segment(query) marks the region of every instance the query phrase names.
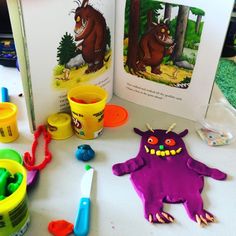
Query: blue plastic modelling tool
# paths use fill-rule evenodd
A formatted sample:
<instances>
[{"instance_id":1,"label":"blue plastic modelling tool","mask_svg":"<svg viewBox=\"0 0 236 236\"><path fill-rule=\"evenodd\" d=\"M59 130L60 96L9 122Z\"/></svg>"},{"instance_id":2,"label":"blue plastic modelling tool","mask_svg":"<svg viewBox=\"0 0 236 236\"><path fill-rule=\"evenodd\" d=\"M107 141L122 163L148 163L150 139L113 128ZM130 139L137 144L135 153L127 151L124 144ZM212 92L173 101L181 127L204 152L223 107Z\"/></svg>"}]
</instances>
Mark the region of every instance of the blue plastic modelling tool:
<instances>
[{"instance_id":1,"label":"blue plastic modelling tool","mask_svg":"<svg viewBox=\"0 0 236 236\"><path fill-rule=\"evenodd\" d=\"M1 94L2 100L1 98L2 102L9 102L10 101L9 98L8 93L8 89L5 87L1 87Z\"/></svg>"},{"instance_id":2,"label":"blue plastic modelling tool","mask_svg":"<svg viewBox=\"0 0 236 236\"><path fill-rule=\"evenodd\" d=\"M87 236L89 231L90 223L90 195L92 186L92 182L94 171L94 169L92 168L88 170L87 170L83 176L81 182L81 190L82 196L80 200L79 208L77 214L74 226L74 235L77 236Z\"/></svg>"}]
</instances>

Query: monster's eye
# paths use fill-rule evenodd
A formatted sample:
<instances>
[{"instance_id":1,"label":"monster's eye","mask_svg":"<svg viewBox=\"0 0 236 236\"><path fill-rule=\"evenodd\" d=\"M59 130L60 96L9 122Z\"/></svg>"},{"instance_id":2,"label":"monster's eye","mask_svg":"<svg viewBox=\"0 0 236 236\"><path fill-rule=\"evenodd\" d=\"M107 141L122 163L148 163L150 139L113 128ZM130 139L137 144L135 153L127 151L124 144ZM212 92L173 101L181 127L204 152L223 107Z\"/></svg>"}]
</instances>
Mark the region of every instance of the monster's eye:
<instances>
[{"instance_id":1,"label":"monster's eye","mask_svg":"<svg viewBox=\"0 0 236 236\"><path fill-rule=\"evenodd\" d=\"M170 146L174 146L176 143L174 139L166 139L165 142L166 145Z\"/></svg>"},{"instance_id":2,"label":"monster's eye","mask_svg":"<svg viewBox=\"0 0 236 236\"><path fill-rule=\"evenodd\" d=\"M167 33L170 34L170 31L168 29Z\"/></svg>"},{"instance_id":3,"label":"monster's eye","mask_svg":"<svg viewBox=\"0 0 236 236\"><path fill-rule=\"evenodd\" d=\"M80 17L79 15L76 19L76 22L79 22L81 18Z\"/></svg>"},{"instance_id":4,"label":"monster's eye","mask_svg":"<svg viewBox=\"0 0 236 236\"><path fill-rule=\"evenodd\" d=\"M164 27L163 29L162 27L161 32L164 33L165 31Z\"/></svg>"},{"instance_id":5,"label":"monster's eye","mask_svg":"<svg viewBox=\"0 0 236 236\"><path fill-rule=\"evenodd\" d=\"M147 142L150 144L154 145L158 143L158 138L154 136L151 136L149 137Z\"/></svg>"}]
</instances>

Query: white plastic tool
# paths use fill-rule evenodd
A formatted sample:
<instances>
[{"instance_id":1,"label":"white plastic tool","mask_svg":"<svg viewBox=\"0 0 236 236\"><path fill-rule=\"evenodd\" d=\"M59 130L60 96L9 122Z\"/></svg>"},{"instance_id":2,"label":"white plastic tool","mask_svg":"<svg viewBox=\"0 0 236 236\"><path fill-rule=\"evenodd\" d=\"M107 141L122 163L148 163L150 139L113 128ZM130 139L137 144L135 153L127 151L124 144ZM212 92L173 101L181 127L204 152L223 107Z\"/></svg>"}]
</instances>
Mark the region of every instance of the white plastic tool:
<instances>
[{"instance_id":1,"label":"white plastic tool","mask_svg":"<svg viewBox=\"0 0 236 236\"><path fill-rule=\"evenodd\" d=\"M87 170L83 176L81 182L81 190L82 196L80 200L79 208L77 214L74 226L74 232L75 236L87 236L89 231L90 223L90 195L92 186L92 182L94 171L94 169L92 168L88 170Z\"/></svg>"}]
</instances>

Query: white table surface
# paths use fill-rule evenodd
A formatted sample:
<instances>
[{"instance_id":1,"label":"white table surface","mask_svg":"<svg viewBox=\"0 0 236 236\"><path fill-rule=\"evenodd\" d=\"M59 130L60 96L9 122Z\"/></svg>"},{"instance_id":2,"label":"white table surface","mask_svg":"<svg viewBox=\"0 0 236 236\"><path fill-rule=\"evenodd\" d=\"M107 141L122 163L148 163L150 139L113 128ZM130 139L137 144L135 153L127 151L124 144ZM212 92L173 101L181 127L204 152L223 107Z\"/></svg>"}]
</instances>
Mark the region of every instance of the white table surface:
<instances>
[{"instance_id":1,"label":"white table surface","mask_svg":"<svg viewBox=\"0 0 236 236\"><path fill-rule=\"evenodd\" d=\"M192 236L236 236L236 142L226 146L216 147L209 147L196 135L194 122L134 104L114 97L111 102L125 107L129 113L129 119L125 125L115 128L106 128L102 136L94 140L82 140L74 136L66 140L58 141L52 140L49 147L53 155L52 160L40 174L39 182L28 194L31 223L26 236L46 236L51 234L47 231L48 223L53 220L64 219L73 223L74 221L80 197L80 181L84 171L85 164L90 164L96 170L92 192L91 221L90 236L124 236L133 235L137 236L160 235L167 236L171 235ZM188 127L189 133L184 139L191 156L209 166L218 168L228 174L227 181L218 181L206 177L204 189L202 193L205 209L214 214L216 222L204 227L200 227L188 217L182 204L165 204L164 209L176 218L173 224L151 224L143 218L143 206L132 186L128 175L121 177L114 176L111 169L113 164L124 161L136 156L139 148L140 137L133 132L133 126L145 130L147 121L154 128L167 129L173 122L178 123L174 131L179 132ZM33 135L29 129L24 98L17 96L23 92L19 73L16 69L0 66L0 87L4 86L8 88L11 101L19 107L18 122L20 137L12 143L6 144L0 143L0 148L12 148L22 154L26 151L30 151L33 139ZM74 156L77 146L82 144L89 144L96 152L95 159L87 163L78 161ZM43 155L42 148L39 144L37 156L39 163ZM213 91L213 99L219 100L218 92Z\"/></svg>"}]
</instances>

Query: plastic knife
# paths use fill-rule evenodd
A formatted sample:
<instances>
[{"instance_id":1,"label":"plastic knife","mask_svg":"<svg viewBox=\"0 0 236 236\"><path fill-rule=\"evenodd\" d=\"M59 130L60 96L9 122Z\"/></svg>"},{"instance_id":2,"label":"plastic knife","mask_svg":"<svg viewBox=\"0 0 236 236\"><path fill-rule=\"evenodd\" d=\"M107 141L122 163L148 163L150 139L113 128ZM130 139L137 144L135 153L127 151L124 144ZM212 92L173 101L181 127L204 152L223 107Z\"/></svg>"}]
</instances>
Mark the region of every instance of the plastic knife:
<instances>
[{"instance_id":1,"label":"plastic knife","mask_svg":"<svg viewBox=\"0 0 236 236\"><path fill-rule=\"evenodd\" d=\"M75 236L87 236L89 231L89 229L90 223L89 225L90 217L90 195L92 186L92 182L94 171L94 169L92 168L88 170L87 170L83 176L81 182L81 190L82 196L80 200L79 208L77 214L74 226L74 232Z\"/></svg>"}]
</instances>

